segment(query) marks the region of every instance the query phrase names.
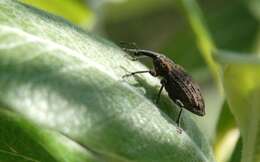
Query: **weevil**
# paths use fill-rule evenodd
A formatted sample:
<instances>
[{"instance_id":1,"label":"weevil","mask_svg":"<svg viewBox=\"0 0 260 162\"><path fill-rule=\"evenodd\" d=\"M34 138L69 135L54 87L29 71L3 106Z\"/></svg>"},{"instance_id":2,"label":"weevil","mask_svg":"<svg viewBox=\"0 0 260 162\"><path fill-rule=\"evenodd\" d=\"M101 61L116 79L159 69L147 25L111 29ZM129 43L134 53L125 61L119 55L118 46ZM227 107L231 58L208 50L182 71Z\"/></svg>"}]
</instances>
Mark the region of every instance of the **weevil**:
<instances>
[{"instance_id":1,"label":"weevil","mask_svg":"<svg viewBox=\"0 0 260 162\"><path fill-rule=\"evenodd\" d=\"M177 64L173 61L164 55L159 53L148 50L137 49L131 48L123 48L124 51L133 53L134 56L133 60L138 60L138 58L147 57L152 58L154 68L150 70L138 71L127 74L122 77L127 77L142 73L149 73L155 77L161 77L161 86L159 90L158 94L156 98L156 104L158 104L162 91L165 88L170 98L180 109L176 122L179 128L181 115L183 108L184 108L195 114L199 116L205 116L205 105L203 97L200 89L198 85L192 78L184 69L183 67Z\"/></svg>"}]
</instances>

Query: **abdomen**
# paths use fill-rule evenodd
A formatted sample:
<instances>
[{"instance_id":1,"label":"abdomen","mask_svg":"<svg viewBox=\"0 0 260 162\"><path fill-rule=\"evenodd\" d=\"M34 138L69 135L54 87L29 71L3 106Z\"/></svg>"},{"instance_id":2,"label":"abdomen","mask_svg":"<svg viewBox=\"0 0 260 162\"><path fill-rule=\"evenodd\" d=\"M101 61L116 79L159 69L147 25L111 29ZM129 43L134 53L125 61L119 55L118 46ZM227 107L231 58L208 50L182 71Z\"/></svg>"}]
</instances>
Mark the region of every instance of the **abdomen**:
<instances>
[{"instance_id":1,"label":"abdomen","mask_svg":"<svg viewBox=\"0 0 260 162\"><path fill-rule=\"evenodd\" d=\"M178 99L183 105L183 107L197 115L201 116L205 115L205 107L203 98L199 87L198 84L193 81L191 77L184 71L180 68L174 68L168 75L164 77L166 81L165 88L168 93L169 96L176 104Z\"/></svg>"}]
</instances>

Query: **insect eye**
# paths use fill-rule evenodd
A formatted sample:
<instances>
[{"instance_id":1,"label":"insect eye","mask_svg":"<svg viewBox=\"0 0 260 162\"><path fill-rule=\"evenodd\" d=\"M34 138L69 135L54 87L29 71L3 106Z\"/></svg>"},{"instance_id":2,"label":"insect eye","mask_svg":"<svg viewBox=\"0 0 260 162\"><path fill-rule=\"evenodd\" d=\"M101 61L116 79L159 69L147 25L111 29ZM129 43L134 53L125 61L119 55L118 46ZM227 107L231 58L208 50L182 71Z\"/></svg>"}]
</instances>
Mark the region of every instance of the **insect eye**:
<instances>
[{"instance_id":1,"label":"insect eye","mask_svg":"<svg viewBox=\"0 0 260 162\"><path fill-rule=\"evenodd\" d=\"M163 63L161 64L164 69L166 66L166 65L167 64Z\"/></svg>"}]
</instances>

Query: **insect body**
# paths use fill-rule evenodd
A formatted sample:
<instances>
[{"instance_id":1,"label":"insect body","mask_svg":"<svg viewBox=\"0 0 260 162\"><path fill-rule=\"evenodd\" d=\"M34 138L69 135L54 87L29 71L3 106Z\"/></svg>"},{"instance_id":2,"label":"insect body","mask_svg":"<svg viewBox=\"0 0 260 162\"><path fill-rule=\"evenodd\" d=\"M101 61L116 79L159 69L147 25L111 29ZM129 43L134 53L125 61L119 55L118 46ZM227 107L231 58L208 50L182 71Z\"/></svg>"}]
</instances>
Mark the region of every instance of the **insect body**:
<instances>
[{"instance_id":1,"label":"insect body","mask_svg":"<svg viewBox=\"0 0 260 162\"><path fill-rule=\"evenodd\" d=\"M152 58L154 67L154 69L150 70L133 72L122 77L126 77L141 73L149 73L154 77L158 76L162 77L161 83L161 87L158 94L156 99L156 103L158 103L163 88L165 88L168 93L169 97L181 108L176 122L179 126L182 108L184 108L199 116L205 116L205 106L203 98L199 87L197 83L192 80L191 76L186 73L182 67L163 55L152 51L146 50L131 49L123 48L126 52L133 52L135 57L134 60L137 60L138 58L143 56Z\"/></svg>"}]
</instances>

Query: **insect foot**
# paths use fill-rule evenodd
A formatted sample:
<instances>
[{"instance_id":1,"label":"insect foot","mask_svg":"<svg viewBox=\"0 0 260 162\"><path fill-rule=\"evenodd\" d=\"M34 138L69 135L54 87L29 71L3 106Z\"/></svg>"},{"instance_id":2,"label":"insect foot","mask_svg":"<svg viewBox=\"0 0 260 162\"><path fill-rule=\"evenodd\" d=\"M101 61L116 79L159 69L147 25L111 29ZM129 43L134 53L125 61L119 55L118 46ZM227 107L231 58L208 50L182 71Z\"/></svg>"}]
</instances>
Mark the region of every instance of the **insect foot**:
<instances>
[{"instance_id":1,"label":"insect foot","mask_svg":"<svg viewBox=\"0 0 260 162\"><path fill-rule=\"evenodd\" d=\"M176 132L180 134L182 134L182 130L183 131L181 127L178 126L176 129Z\"/></svg>"},{"instance_id":2,"label":"insect foot","mask_svg":"<svg viewBox=\"0 0 260 162\"><path fill-rule=\"evenodd\" d=\"M130 74L126 74L122 76L123 79L129 77L133 75L134 74L128 73Z\"/></svg>"}]
</instances>

